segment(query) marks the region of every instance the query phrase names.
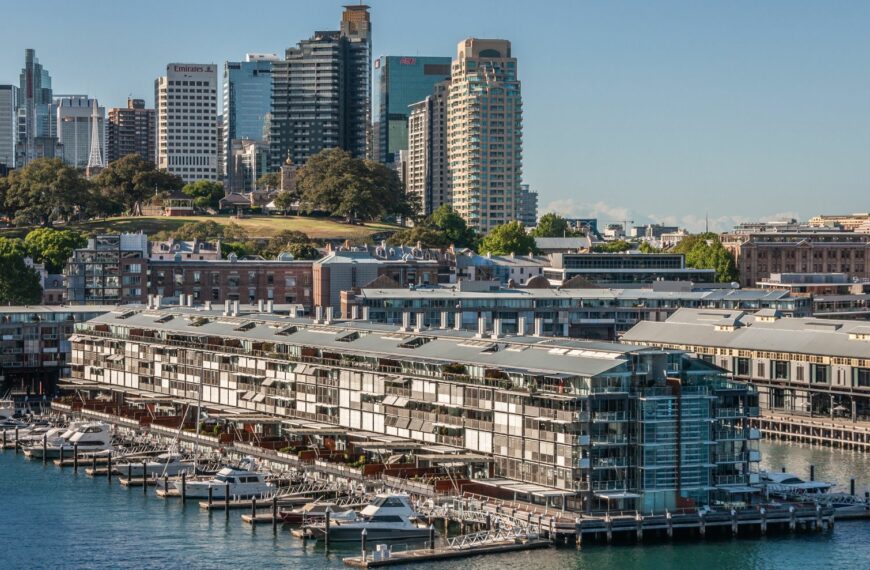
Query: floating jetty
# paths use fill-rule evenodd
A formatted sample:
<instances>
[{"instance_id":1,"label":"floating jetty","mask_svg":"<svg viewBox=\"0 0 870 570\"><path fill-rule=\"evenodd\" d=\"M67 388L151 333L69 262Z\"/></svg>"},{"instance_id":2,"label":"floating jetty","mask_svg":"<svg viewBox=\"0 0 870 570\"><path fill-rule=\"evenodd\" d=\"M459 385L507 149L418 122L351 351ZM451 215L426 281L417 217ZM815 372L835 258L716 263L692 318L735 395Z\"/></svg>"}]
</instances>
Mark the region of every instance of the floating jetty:
<instances>
[{"instance_id":1,"label":"floating jetty","mask_svg":"<svg viewBox=\"0 0 870 570\"><path fill-rule=\"evenodd\" d=\"M370 555L344 558L343 563L348 566L358 568L369 568L408 564L417 564L486 555L546 548L551 546L547 540L531 540L525 541L505 540L483 544L472 544L463 548L439 547L393 552L389 550L376 551Z\"/></svg>"}]
</instances>

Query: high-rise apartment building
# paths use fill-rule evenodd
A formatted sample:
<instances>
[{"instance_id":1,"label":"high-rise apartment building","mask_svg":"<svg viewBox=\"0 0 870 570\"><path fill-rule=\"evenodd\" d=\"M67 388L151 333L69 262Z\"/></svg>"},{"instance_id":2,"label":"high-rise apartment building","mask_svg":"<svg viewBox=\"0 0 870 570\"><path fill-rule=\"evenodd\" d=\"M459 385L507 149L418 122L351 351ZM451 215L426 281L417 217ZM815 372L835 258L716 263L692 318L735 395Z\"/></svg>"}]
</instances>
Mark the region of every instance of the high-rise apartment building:
<instances>
[{"instance_id":1,"label":"high-rise apartment building","mask_svg":"<svg viewBox=\"0 0 870 570\"><path fill-rule=\"evenodd\" d=\"M4 165L9 168L15 167L15 159L17 144L17 115L18 87L11 85L0 85L0 164Z\"/></svg>"},{"instance_id":2,"label":"high-rise apartment building","mask_svg":"<svg viewBox=\"0 0 870 570\"><path fill-rule=\"evenodd\" d=\"M434 86L450 77L452 60L448 57L383 56L375 61L375 68L377 75L376 103L375 107L378 113L375 158L383 164L393 164L398 160L398 151L408 149L408 121L411 105L421 101L432 94Z\"/></svg>"},{"instance_id":3,"label":"high-rise apartment building","mask_svg":"<svg viewBox=\"0 0 870 570\"><path fill-rule=\"evenodd\" d=\"M25 49L25 65L20 74L20 87L18 93L18 158L15 164L22 166L41 156L54 156L56 152L56 125L52 105L52 87L50 74L42 67L33 49Z\"/></svg>"},{"instance_id":4,"label":"high-rise apartment building","mask_svg":"<svg viewBox=\"0 0 870 570\"><path fill-rule=\"evenodd\" d=\"M155 98L157 110L157 167L179 176L186 182L202 179L215 180L219 179L219 146L217 118L217 73L215 64L194 64L172 63L167 66L167 74L155 80Z\"/></svg>"},{"instance_id":5,"label":"high-rise apartment building","mask_svg":"<svg viewBox=\"0 0 870 570\"><path fill-rule=\"evenodd\" d=\"M232 143L236 140L263 141L269 136L264 130L268 116L271 110L272 82L272 62L280 60L276 54L247 54L243 62L225 62L223 82L223 135L222 142L225 159L222 165L222 173L231 178L232 170L229 163L232 158L233 147Z\"/></svg>"},{"instance_id":6,"label":"high-rise apartment building","mask_svg":"<svg viewBox=\"0 0 870 570\"><path fill-rule=\"evenodd\" d=\"M457 57L453 62L449 93L447 131L447 151L451 176L453 206L470 226L483 232L517 217L517 201L522 173L522 103L520 83L517 73L517 60L511 54L510 41L470 38L458 43Z\"/></svg>"},{"instance_id":7,"label":"high-rise apartment building","mask_svg":"<svg viewBox=\"0 0 870 570\"><path fill-rule=\"evenodd\" d=\"M56 113L57 134L58 140L62 146L62 158L64 162L74 167L83 169L88 166L93 124L92 118L94 106L97 106L97 126L101 156L105 156L105 108L99 106L96 100L84 95L65 95L56 97L54 105Z\"/></svg>"},{"instance_id":8,"label":"high-rise apartment building","mask_svg":"<svg viewBox=\"0 0 870 570\"><path fill-rule=\"evenodd\" d=\"M152 163L156 161L156 146L155 142L156 122L156 113L154 109L146 109L144 99L127 99L127 108L113 108L109 110L107 134L107 163L112 162L130 154L137 154L146 160Z\"/></svg>"},{"instance_id":9,"label":"high-rise apartment building","mask_svg":"<svg viewBox=\"0 0 870 570\"><path fill-rule=\"evenodd\" d=\"M410 115L407 122L407 131L408 151L398 153L408 158L403 168L405 191L417 197L421 213L428 216L442 205L451 203L450 173L447 160L446 129L447 101L449 82L445 81L433 86L432 94L421 101L410 106Z\"/></svg>"},{"instance_id":10,"label":"high-rise apartment building","mask_svg":"<svg viewBox=\"0 0 870 570\"><path fill-rule=\"evenodd\" d=\"M521 184L519 192L517 196L517 219L526 226L531 227L537 225L538 209L538 193L531 190L528 184Z\"/></svg>"},{"instance_id":11,"label":"high-rise apartment building","mask_svg":"<svg viewBox=\"0 0 870 570\"><path fill-rule=\"evenodd\" d=\"M325 148L339 147L360 158L366 157L370 131L371 80L369 71L371 64L371 27L367 5L345 6L340 31L318 31L310 38L286 50L284 60L272 63L272 111L270 123L271 168L276 171L289 156L295 164L303 165L309 157Z\"/></svg>"}]
</instances>

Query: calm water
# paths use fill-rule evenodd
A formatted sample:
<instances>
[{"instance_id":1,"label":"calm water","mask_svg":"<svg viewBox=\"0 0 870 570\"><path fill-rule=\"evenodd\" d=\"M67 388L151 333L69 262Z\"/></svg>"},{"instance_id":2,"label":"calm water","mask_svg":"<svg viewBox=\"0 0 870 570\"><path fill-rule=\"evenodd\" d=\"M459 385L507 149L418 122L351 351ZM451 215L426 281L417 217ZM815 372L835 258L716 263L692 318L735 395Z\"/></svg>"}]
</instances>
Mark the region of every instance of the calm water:
<instances>
[{"instance_id":1,"label":"calm water","mask_svg":"<svg viewBox=\"0 0 870 570\"><path fill-rule=\"evenodd\" d=\"M142 490L121 488L118 484L30 461L9 451L0 452L0 489L5 517L0 527L0 569L34 568L343 568L341 557L357 553L355 547L332 551L327 558L320 546L293 538L286 529L273 536L270 525L253 528L240 522L241 511L234 511L227 522L223 512L210 515L199 510L195 502L183 507L178 500L163 500L143 495ZM570 568L596 570L635 568L783 569L844 568L870 568L870 522L840 522L831 533L749 539L655 545L584 548L582 552L566 549L500 555L432 565L445 570ZM848 484L849 476L859 476L859 490L870 485L870 457L851 453L766 443L763 447L767 468L778 469L782 466L805 477L810 463L816 465L817 478Z\"/></svg>"}]
</instances>

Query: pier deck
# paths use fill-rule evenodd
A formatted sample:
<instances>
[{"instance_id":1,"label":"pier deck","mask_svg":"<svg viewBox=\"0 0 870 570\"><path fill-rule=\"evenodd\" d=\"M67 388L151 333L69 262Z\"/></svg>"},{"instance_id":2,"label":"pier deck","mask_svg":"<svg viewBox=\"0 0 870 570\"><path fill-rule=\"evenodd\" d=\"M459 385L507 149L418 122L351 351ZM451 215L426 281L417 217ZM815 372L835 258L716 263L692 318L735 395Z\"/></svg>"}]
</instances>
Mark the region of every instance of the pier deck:
<instances>
[{"instance_id":1,"label":"pier deck","mask_svg":"<svg viewBox=\"0 0 870 570\"><path fill-rule=\"evenodd\" d=\"M532 540L524 542L507 541L481 546L460 549L454 548L417 549L391 553L389 557L376 560L372 556L360 557L350 557L342 559L345 565L357 568L370 568L406 564L417 564L452 559L464 558L482 555L503 553L544 548L549 548L550 542L543 540Z\"/></svg>"},{"instance_id":2,"label":"pier deck","mask_svg":"<svg viewBox=\"0 0 870 570\"><path fill-rule=\"evenodd\" d=\"M870 422L862 421L854 421L838 418L812 417L777 413L765 409L763 415L752 420L753 425L758 428L767 439L805 443L866 452L870 452Z\"/></svg>"}]
</instances>

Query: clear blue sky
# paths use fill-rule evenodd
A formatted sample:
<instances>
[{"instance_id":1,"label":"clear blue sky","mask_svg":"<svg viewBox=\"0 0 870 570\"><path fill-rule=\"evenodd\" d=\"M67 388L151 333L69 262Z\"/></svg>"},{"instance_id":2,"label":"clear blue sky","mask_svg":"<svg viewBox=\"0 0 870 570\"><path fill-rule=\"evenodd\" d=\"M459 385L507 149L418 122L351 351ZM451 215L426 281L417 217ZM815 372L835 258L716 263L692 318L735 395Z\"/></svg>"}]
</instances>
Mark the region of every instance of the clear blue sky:
<instances>
[{"instance_id":1,"label":"clear blue sky","mask_svg":"<svg viewBox=\"0 0 870 570\"><path fill-rule=\"evenodd\" d=\"M603 220L666 221L699 229L707 211L713 226L725 230L735 219L870 211L870 2L738 1L664 1L372 0L374 55L454 55L457 41L469 36L511 39L524 92L525 180L540 192L541 205L574 215L596 215ZM25 47L33 47L52 76L56 93L88 93L110 106L121 106L129 94L153 101L153 81L170 61L222 63L250 52L279 52L318 29L336 29L342 4L325 1L125 0L82 2L42 0L5 5L0 26L0 83L17 83Z\"/></svg>"}]
</instances>

